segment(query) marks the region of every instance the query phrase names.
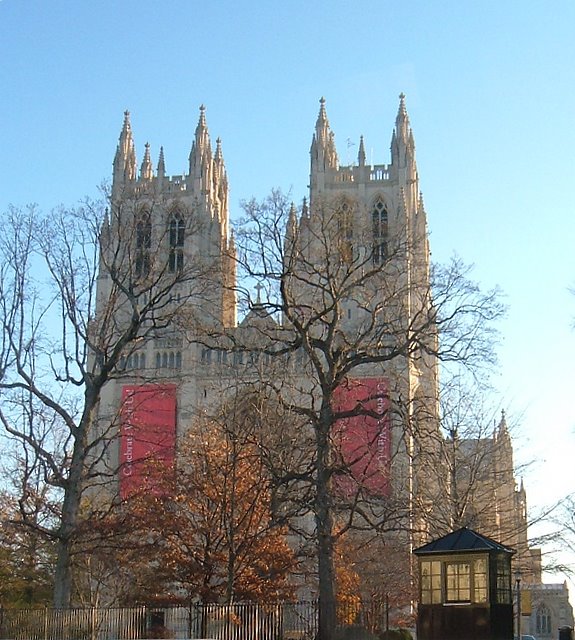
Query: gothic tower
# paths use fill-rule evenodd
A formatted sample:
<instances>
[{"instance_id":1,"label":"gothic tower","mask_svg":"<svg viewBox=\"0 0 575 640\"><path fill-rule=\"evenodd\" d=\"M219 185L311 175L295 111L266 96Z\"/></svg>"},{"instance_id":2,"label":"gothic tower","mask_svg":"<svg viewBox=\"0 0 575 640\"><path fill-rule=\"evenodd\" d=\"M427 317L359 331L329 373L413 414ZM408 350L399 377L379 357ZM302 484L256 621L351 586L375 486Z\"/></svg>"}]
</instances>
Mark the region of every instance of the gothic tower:
<instances>
[{"instance_id":1,"label":"gothic tower","mask_svg":"<svg viewBox=\"0 0 575 640\"><path fill-rule=\"evenodd\" d=\"M360 138L357 162L350 166L341 166L327 115L325 101L322 97L310 150L311 160L309 205L305 201L299 221L292 209L287 227L287 243L293 255L301 256L301 270L310 272L295 278L294 293L302 309L313 309L324 303L325 291L318 285L319 273L332 269L332 282L349 291L340 298L343 316L341 330L349 346L356 340L359 348L372 348L372 362L356 369L349 375L368 380L382 379L394 403L391 433L391 481L395 495L407 493L411 522L407 528L425 530L425 513L431 507L417 499L420 485L430 483L425 471L431 459L435 459L439 441L438 366L433 318L433 308L430 291L429 260L426 214L420 191L413 134L402 93L391 141L391 164L367 165L364 139ZM420 318L426 318L428 349L409 349L383 364L378 362L377 349L383 351L392 344L410 342L410 336L421 329ZM355 280L358 287L347 286Z\"/></svg>"},{"instance_id":2,"label":"gothic tower","mask_svg":"<svg viewBox=\"0 0 575 640\"><path fill-rule=\"evenodd\" d=\"M121 235L120 226L134 226L136 257L135 271L138 276L155 266L157 270L167 267L168 272L173 273L187 267L210 267L211 286L208 299L204 298L208 292L188 301L200 312L203 320L224 326L234 326L236 322L235 300L231 285L235 276L235 264L229 232L228 181L219 137L213 154L205 116L205 109L202 105L189 157L189 172L184 175L166 176L164 150L160 149L156 171L154 175L149 144L146 145L138 177L136 170L136 158L129 113L126 112L113 164L113 179L111 195L111 224L108 234Z\"/></svg>"},{"instance_id":3,"label":"gothic tower","mask_svg":"<svg viewBox=\"0 0 575 640\"><path fill-rule=\"evenodd\" d=\"M110 347L121 348L118 336L127 335L119 367L110 374L110 380L104 388L99 410L100 440L109 442L98 455L114 475L119 473L119 493L129 491L122 484L126 477L133 480L136 440L130 435L134 427L126 417L126 406L135 405L133 421L150 427L143 437L157 449L162 448L173 458L177 439L192 420L204 389L202 373L198 368L200 347L191 341L192 328L200 326L219 331L236 326L235 273L234 243L229 230L228 183L220 139L213 151L202 105L189 156L189 170L185 175L166 175L164 149L160 149L155 172L152 163L150 146L146 144L138 174L135 148L129 115L126 111L113 164L113 178L108 212L101 231L101 248L94 330L108 334ZM128 332L131 325L135 328L133 336ZM150 425L159 433L153 435ZM152 416L156 410L160 418Z\"/></svg>"}]
</instances>

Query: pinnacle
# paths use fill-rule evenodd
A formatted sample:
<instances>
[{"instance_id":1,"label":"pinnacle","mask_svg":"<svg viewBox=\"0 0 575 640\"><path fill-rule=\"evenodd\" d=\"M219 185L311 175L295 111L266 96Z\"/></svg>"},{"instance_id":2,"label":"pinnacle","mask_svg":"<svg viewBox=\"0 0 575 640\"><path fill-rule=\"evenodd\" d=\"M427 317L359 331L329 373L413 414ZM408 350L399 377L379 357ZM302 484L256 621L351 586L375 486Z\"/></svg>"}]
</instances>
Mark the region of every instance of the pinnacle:
<instances>
[{"instance_id":1,"label":"pinnacle","mask_svg":"<svg viewBox=\"0 0 575 640\"><path fill-rule=\"evenodd\" d=\"M302 209L302 218L308 218L309 216L309 210L308 206L307 199L306 197L303 198Z\"/></svg>"},{"instance_id":2,"label":"pinnacle","mask_svg":"<svg viewBox=\"0 0 575 640\"><path fill-rule=\"evenodd\" d=\"M500 434L507 433L508 430L506 418L506 413L504 409L502 409L501 412L501 417L499 425L499 432Z\"/></svg>"},{"instance_id":3,"label":"pinnacle","mask_svg":"<svg viewBox=\"0 0 575 640\"><path fill-rule=\"evenodd\" d=\"M361 167L365 165L366 158L363 135L361 135L360 138L360 142L358 154L358 163Z\"/></svg>"},{"instance_id":4,"label":"pinnacle","mask_svg":"<svg viewBox=\"0 0 575 640\"><path fill-rule=\"evenodd\" d=\"M397 121L403 120L407 120L408 116L405 101L405 95L403 92L399 94L400 102L398 110Z\"/></svg>"},{"instance_id":5,"label":"pinnacle","mask_svg":"<svg viewBox=\"0 0 575 640\"><path fill-rule=\"evenodd\" d=\"M134 179L136 172L136 162L134 146L130 121L130 112L125 109L123 125L121 130L114 160L114 164L115 172L120 172L116 177L120 180L120 173L123 177L122 179Z\"/></svg>"},{"instance_id":6,"label":"pinnacle","mask_svg":"<svg viewBox=\"0 0 575 640\"><path fill-rule=\"evenodd\" d=\"M326 101L324 97L321 97L320 102L320 110L318 116L317 125L319 126L323 123L327 123L327 117L325 105Z\"/></svg>"},{"instance_id":7,"label":"pinnacle","mask_svg":"<svg viewBox=\"0 0 575 640\"><path fill-rule=\"evenodd\" d=\"M122 129L120 136L121 141L123 139L131 138L132 130L131 132L130 111L125 109L124 114L124 119Z\"/></svg>"},{"instance_id":8,"label":"pinnacle","mask_svg":"<svg viewBox=\"0 0 575 640\"><path fill-rule=\"evenodd\" d=\"M196 128L196 141L203 137L207 137L208 131L205 113L206 109L203 103L200 107L200 114L197 127Z\"/></svg>"},{"instance_id":9,"label":"pinnacle","mask_svg":"<svg viewBox=\"0 0 575 640\"><path fill-rule=\"evenodd\" d=\"M149 142L146 142L145 147L144 157L142 162L141 167L140 173L142 178L146 179L150 179L152 176L152 168L150 154L150 146Z\"/></svg>"},{"instance_id":10,"label":"pinnacle","mask_svg":"<svg viewBox=\"0 0 575 640\"><path fill-rule=\"evenodd\" d=\"M400 101L395 124L395 128L392 139L392 145L399 143L414 148L414 142L412 133L409 124L409 118L406 107L405 100L405 94L401 93L399 97Z\"/></svg>"},{"instance_id":11,"label":"pinnacle","mask_svg":"<svg viewBox=\"0 0 575 640\"><path fill-rule=\"evenodd\" d=\"M199 125L202 125L202 127L206 127L205 113L206 109L204 104L200 105L200 110Z\"/></svg>"},{"instance_id":12,"label":"pinnacle","mask_svg":"<svg viewBox=\"0 0 575 640\"><path fill-rule=\"evenodd\" d=\"M160 147L160 149L157 170L158 175L163 176L165 172L165 166L164 153L163 146Z\"/></svg>"},{"instance_id":13,"label":"pinnacle","mask_svg":"<svg viewBox=\"0 0 575 640\"><path fill-rule=\"evenodd\" d=\"M221 139L219 136L216 140L216 148L215 157L216 161L222 161L223 157L221 145Z\"/></svg>"}]
</instances>

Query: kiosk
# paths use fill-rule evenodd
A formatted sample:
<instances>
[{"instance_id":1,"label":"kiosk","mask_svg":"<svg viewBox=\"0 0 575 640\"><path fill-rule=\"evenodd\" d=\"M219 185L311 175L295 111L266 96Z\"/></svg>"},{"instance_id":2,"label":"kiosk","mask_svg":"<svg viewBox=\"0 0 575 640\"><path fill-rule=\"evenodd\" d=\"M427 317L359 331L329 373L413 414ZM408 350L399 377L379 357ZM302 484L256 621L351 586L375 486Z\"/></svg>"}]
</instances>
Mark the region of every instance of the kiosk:
<instances>
[{"instance_id":1,"label":"kiosk","mask_svg":"<svg viewBox=\"0 0 575 640\"><path fill-rule=\"evenodd\" d=\"M414 550L419 562L419 601L417 619L417 640L513 640L513 609L511 567L511 560L514 550L468 528L462 528Z\"/></svg>"}]
</instances>

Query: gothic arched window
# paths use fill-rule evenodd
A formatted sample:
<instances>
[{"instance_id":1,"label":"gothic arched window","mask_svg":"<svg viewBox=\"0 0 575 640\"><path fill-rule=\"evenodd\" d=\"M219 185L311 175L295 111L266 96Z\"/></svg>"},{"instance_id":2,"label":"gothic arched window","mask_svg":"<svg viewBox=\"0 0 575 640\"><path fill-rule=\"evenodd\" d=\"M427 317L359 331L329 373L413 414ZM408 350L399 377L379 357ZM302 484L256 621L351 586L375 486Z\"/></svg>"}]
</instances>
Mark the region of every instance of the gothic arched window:
<instances>
[{"instance_id":1,"label":"gothic arched window","mask_svg":"<svg viewBox=\"0 0 575 640\"><path fill-rule=\"evenodd\" d=\"M168 268L171 273L183 270L184 262L185 223L183 217L179 212L175 212L171 217L169 221L169 249Z\"/></svg>"},{"instance_id":2,"label":"gothic arched window","mask_svg":"<svg viewBox=\"0 0 575 640\"><path fill-rule=\"evenodd\" d=\"M537 634L546 635L551 634L552 630L552 626L551 615L549 610L547 606L542 605L537 609L536 618L536 624Z\"/></svg>"},{"instance_id":3,"label":"gothic arched window","mask_svg":"<svg viewBox=\"0 0 575 640\"><path fill-rule=\"evenodd\" d=\"M373 249L372 255L374 264L382 264L388 257L388 212L382 200L378 199L374 204L372 211Z\"/></svg>"},{"instance_id":4,"label":"gothic arched window","mask_svg":"<svg viewBox=\"0 0 575 640\"><path fill-rule=\"evenodd\" d=\"M136 239L135 275L138 277L145 277L149 275L151 262L150 255L152 231L150 217L148 213L143 213L136 224Z\"/></svg>"}]
</instances>

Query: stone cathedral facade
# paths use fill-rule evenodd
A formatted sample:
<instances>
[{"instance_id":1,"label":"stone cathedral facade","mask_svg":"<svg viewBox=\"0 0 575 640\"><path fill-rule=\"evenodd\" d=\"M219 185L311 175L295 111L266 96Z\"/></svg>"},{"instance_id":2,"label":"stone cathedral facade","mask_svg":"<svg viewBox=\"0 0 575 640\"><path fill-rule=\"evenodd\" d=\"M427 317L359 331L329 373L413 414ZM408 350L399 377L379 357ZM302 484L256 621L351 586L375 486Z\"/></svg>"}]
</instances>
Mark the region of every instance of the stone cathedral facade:
<instances>
[{"instance_id":1,"label":"stone cathedral facade","mask_svg":"<svg viewBox=\"0 0 575 640\"><path fill-rule=\"evenodd\" d=\"M220 139L212 146L202 106L185 175L167 175L163 148L154 166L148 144L138 164L129 113L125 114L113 166L110 212L102 229L102 252L94 327L101 325L114 295L109 266L118 263L133 275L134 286L126 286L116 322L124 327L155 295L162 312L147 321L148 331L123 353L121 371L105 386L99 410L99 436L108 444L97 454L114 480L112 491L127 496L139 483L138 459L159 451L164 458L177 458L178 444L199 417L209 413L242 384L253 385L255 379L289 377L300 395L314 393L299 352L277 362L260 343L284 339L287 318L267 310L259 295L266 282L251 282L256 292L245 316L238 321L238 265L241 261L230 223L228 181ZM359 261L363 269L381 273L368 281L360 293L342 297L340 330L344 341L371 330L369 323L379 314L383 322L397 321L397 334L408 334L415 318L431 313L429 290L430 269L426 214L420 189L414 139L402 94L391 138L390 164L368 165L362 137L356 163L342 167L322 98L310 149L310 193L299 210L292 206L285 230L284 259L299 258L293 273L293 306L310 310L318 307L316 276L304 277L307 268L323 274L332 252L322 253L327 238L341 265ZM399 538L407 551L433 531L433 509L438 487L429 471L440 459L438 360L422 351L403 353L386 362L370 361L354 369L354 383L365 381L365 389L383 389L386 396L401 399L402 411L392 412L382 426L386 438L374 437L373 462L361 468L362 474L370 473L377 501L401 501L405 528L419 533ZM490 500L511 496L518 519L525 518L524 493L517 494L505 428L497 435L507 447L506 489L491 492ZM172 277L165 299L157 292ZM528 556L525 525L520 543ZM482 533L497 535L496 515L493 529ZM137 287L143 281L153 281L149 287ZM501 541L513 547L513 540Z\"/></svg>"},{"instance_id":2,"label":"stone cathedral facade","mask_svg":"<svg viewBox=\"0 0 575 640\"><path fill-rule=\"evenodd\" d=\"M125 259L136 280L160 268L168 274L190 268L191 276L174 286L170 296L181 301L178 318L187 315L188 327L180 332L177 321L158 329L125 355L124 373L107 385L101 405L102 424L118 422L124 389L152 383L169 387L174 405L175 442L190 425L197 414L220 399L230 381L250 368L251 354L207 344L191 335L190 320L203 331L226 332L228 338L248 334L262 319L256 304L238 324L236 292L236 249L229 221L228 182L220 139L213 150L202 106L189 157L189 171L186 175L166 176L163 148L154 169L148 144L138 169L130 120L126 112L114 162L110 215L102 235L104 239L125 235L133 250ZM300 251L308 265L321 255L321 233L344 237L351 251L364 252L366 263L378 270L392 252L395 271L389 279L399 283L392 295L405 325L397 330L406 331L410 321L428 302L417 299L413 282L419 282L421 292L428 293L429 261L426 221L415 157L415 146L403 95L401 99L391 142L391 163L368 166L362 138L356 165L341 167L322 98L311 145L310 194L301 211L291 210L286 231L286 245L292 243L291 251ZM390 365L370 365L359 368L359 376L387 380L411 412L418 395L432 419L428 423L437 423L437 363L431 358L399 357ZM365 297L350 295L343 302L342 332L358 332L382 303L386 279L383 267L380 277L366 287ZM414 492L417 474L410 458L417 443L406 441L406 433L400 421L392 421L390 437L394 469L390 482ZM105 315L112 289L106 269L102 267L98 285L97 317ZM317 212L335 202L346 211L333 210L338 216L337 229L324 229L325 217ZM105 453L111 467L127 463L119 441ZM296 287L302 305L314 306L312 287ZM266 321L281 332L282 319L268 315ZM103 249L103 262L113 262Z\"/></svg>"}]
</instances>

